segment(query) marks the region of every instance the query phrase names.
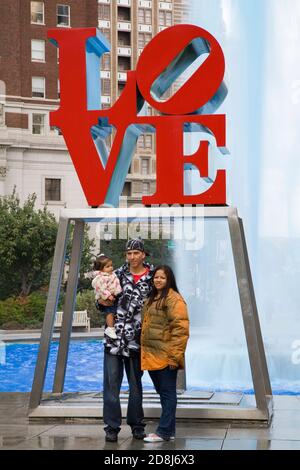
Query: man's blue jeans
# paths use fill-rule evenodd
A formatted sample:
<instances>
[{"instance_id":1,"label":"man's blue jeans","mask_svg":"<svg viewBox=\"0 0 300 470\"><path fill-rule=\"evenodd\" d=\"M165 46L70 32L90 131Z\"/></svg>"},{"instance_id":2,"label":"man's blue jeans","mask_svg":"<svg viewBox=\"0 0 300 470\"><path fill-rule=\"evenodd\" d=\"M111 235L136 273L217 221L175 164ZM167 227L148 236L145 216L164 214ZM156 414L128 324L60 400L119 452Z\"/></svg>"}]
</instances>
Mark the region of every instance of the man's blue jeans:
<instances>
[{"instance_id":1,"label":"man's blue jeans","mask_svg":"<svg viewBox=\"0 0 300 470\"><path fill-rule=\"evenodd\" d=\"M168 367L161 370L148 371L158 395L159 393L162 408L162 412L156 434L163 438L168 440L171 436L175 436L176 418L176 410L177 402L176 385L178 369L171 369Z\"/></svg>"},{"instance_id":2,"label":"man's blue jeans","mask_svg":"<svg viewBox=\"0 0 300 470\"><path fill-rule=\"evenodd\" d=\"M143 420L144 416L142 405L142 385L141 380L143 372L141 371L140 357L139 353L131 357L126 357L118 355L113 355L105 351L104 356L104 373L103 396L103 419L106 426L104 430L108 432L119 432L122 420L120 401L120 391L125 367L129 388L129 393L127 413L127 424L131 427L132 431L144 431L145 424Z\"/></svg>"}]
</instances>

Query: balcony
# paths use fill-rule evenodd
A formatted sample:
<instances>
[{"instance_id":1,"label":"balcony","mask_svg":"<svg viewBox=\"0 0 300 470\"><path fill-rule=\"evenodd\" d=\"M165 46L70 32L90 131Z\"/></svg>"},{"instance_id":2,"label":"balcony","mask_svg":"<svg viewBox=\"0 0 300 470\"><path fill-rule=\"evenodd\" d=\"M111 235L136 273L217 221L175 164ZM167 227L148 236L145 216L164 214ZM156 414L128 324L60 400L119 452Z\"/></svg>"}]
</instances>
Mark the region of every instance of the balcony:
<instances>
[{"instance_id":1,"label":"balcony","mask_svg":"<svg viewBox=\"0 0 300 470\"><path fill-rule=\"evenodd\" d=\"M109 104L111 103L111 99L110 96L103 96L102 94L101 99L101 103L104 104Z\"/></svg>"},{"instance_id":2,"label":"balcony","mask_svg":"<svg viewBox=\"0 0 300 470\"><path fill-rule=\"evenodd\" d=\"M98 27L101 28L109 29L110 27L110 21L106 20L98 20Z\"/></svg>"},{"instance_id":3,"label":"balcony","mask_svg":"<svg viewBox=\"0 0 300 470\"><path fill-rule=\"evenodd\" d=\"M151 34L152 30L152 25L139 24L138 27L139 32L150 32Z\"/></svg>"},{"instance_id":4,"label":"balcony","mask_svg":"<svg viewBox=\"0 0 300 470\"><path fill-rule=\"evenodd\" d=\"M118 55L120 56L131 57L132 51L131 47L118 47L117 50Z\"/></svg>"},{"instance_id":5,"label":"balcony","mask_svg":"<svg viewBox=\"0 0 300 470\"><path fill-rule=\"evenodd\" d=\"M130 22L124 21L118 21L117 26L118 31L131 31L132 27Z\"/></svg>"},{"instance_id":6,"label":"balcony","mask_svg":"<svg viewBox=\"0 0 300 470\"><path fill-rule=\"evenodd\" d=\"M118 72L118 81L123 81L124 83L127 79L127 73L125 72Z\"/></svg>"},{"instance_id":7,"label":"balcony","mask_svg":"<svg viewBox=\"0 0 300 470\"><path fill-rule=\"evenodd\" d=\"M131 69L131 58L128 56L124 57L120 56L118 58L118 72L125 72Z\"/></svg>"},{"instance_id":8,"label":"balcony","mask_svg":"<svg viewBox=\"0 0 300 470\"><path fill-rule=\"evenodd\" d=\"M117 5L119 6L130 7L131 5L131 0L117 0Z\"/></svg>"},{"instance_id":9,"label":"balcony","mask_svg":"<svg viewBox=\"0 0 300 470\"><path fill-rule=\"evenodd\" d=\"M172 11L172 3L170 2L159 2L159 9L162 10Z\"/></svg>"},{"instance_id":10,"label":"balcony","mask_svg":"<svg viewBox=\"0 0 300 470\"><path fill-rule=\"evenodd\" d=\"M144 8L152 8L152 1L150 0L139 0L139 5L137 6Z\"/></svg>"},{"instance_id":11,"label":"balcony","mask_svg":"<svg viewBox=\"0 0 300 470\"><path fill-rule=\"evenodd\" d=\"M126 31L118 31L117 39L118 41L117 43L118 47L122 47L129 48L131 47L131 33Z\"/></svg>"}]
</instances>

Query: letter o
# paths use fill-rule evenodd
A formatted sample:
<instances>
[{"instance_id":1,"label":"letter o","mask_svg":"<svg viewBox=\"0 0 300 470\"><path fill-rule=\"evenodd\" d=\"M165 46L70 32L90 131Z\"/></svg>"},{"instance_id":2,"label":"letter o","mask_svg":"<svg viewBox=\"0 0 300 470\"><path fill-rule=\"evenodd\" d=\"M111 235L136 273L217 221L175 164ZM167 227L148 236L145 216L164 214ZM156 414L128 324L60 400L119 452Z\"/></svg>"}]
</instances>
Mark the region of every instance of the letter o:
<instances>
[{"instance_id":1,"label":"letter o","mask_svg":"<svg viewBox=\"0 0 300 470\"><path fill-rule=\"evenodd\" d=\"M138 61L136 70L138 87L141 93L147 102L159 111L163 113L172 115L193 113L207 103L215 94L218 90L222 82L224 76L225 66L224 54L218 42L209 32L195 25L187 25L186 24L173 26L162 31L151 40L144 49ZM170 98L166 101L162 102L154 99L151 93L151 88L154 82L170 67L172 63L187 46L196 38L201 38L208 42L209 55L205 60L184 85ZM203 50L199 52L198 56L205 52ZM176 70L176 62L174 66Z\"/></svg>"}]
</instances>

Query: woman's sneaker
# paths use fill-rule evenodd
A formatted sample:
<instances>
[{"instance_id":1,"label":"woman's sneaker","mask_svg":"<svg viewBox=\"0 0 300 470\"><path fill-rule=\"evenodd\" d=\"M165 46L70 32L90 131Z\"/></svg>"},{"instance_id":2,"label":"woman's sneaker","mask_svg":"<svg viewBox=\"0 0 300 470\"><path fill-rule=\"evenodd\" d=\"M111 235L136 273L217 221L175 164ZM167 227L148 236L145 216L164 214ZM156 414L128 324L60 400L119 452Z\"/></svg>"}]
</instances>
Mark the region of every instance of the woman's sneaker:
<instances>
[{"instance_id":1,"label":"woman's sneaker","mask_svg":"<svg viewBox=\"0 0 300 470\"><path fill-rule=\"evenodd\" d=\"M159 442L163 442L166 440L161 437L153 433L151 434L150 434L144 438L144 441L147 442L152 443Z\"/></svg>"},{"instance_id":2,"label":"woman's sneaker","mask_svg":"<svg viewBox=\"0 0 300 470\"><path fill-rule=\"evenodd\" d=\"M107 327L104 331L105 335L106 335L111 338L113 339L117 339L117 337L116 332L114 327Z\"/></svg>"}]
</instances>

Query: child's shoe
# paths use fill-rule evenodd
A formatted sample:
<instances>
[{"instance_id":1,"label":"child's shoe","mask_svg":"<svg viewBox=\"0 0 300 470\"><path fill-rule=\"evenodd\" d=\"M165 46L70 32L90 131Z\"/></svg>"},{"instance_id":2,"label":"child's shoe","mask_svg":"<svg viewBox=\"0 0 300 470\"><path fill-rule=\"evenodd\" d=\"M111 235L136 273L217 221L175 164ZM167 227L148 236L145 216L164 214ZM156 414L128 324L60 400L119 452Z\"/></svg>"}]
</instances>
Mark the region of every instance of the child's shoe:
<instances>
[{"instance_id":1,"label":"child's shoe","mask_svg":"<svg viewBox=\"0 0 300 470\"><path fill-rule=\"evenodd\" d=\"M106 335L111 338L113 339L117 339L117 337L116 332L114 327L107 327L104 331L105 335Z\"/></svg>"}]
</instances>

